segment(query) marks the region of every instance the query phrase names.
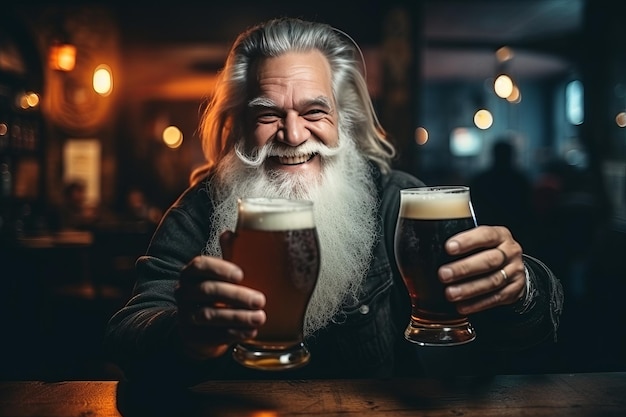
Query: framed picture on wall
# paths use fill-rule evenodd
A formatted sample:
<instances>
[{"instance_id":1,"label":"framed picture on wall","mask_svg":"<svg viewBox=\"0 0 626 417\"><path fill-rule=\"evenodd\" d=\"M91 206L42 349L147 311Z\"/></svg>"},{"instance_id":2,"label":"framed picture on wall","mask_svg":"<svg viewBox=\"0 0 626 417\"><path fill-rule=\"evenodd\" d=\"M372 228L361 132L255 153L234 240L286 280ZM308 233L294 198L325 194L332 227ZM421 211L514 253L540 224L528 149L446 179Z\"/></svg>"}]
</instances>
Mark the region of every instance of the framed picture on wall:
<instances>
[{"instance_id":1,"label":"framed picture on wall","mask_svg":"<svg viewBox=\"0 0 626 417\"><path fill-rule=\"evenodd\" d=\"M63 150L63 180L66 184L74 180L80 180L86 184L86 196L87 204L96 205L99 203L101 195L100 191L101 175L101 145L99 139L68 139L65 144Z\"/></svg>"}]
</instances>

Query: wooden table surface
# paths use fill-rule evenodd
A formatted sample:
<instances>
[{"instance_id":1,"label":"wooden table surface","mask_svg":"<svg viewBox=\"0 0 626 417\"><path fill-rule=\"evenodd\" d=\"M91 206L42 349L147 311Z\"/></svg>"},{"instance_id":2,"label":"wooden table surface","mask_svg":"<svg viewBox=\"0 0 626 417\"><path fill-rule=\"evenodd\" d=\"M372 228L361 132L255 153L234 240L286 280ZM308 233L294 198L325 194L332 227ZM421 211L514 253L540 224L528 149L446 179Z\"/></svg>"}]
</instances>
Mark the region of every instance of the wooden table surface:
<instances>
[{"instance_id":1,"label":"wooden table surface","mask_svg":"<svg viewBox=\"0 0 626 417\"><path fill-rule=\"evenodd\" d=\"M180 390L133 387L125 382L109 381L83 381L51 382L26 381L0 382L0 416L74 417L85 416L217 416L260 417L295 416L357 416L502 417L513 416L626 417L626 372L557 374L537 375L505 375L489 377L459 377L447 379L421 378L404 379L310 380L207 381L189 390Z\"/></svg>"}]
</instances>

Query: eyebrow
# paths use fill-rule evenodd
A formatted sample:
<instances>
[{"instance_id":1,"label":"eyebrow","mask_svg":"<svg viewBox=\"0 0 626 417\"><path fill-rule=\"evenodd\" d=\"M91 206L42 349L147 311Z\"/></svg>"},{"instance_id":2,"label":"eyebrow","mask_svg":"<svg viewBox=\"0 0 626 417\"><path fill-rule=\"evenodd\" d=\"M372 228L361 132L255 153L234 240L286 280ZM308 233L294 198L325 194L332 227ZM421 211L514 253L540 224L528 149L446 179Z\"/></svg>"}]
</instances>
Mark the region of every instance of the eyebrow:
<instances>
[{"instance_id":1,"label":"eyebrow","mask_svg":"<svg viewBox=\"0 0 626 417\"><path fill-rule=\"evenodd\" d=\"M272 100L266 97L258 97L254 98L248 102L248 107L253 109L256 108L278 108L277 104Z\"/></svg>"},{"instance_id":2,"label":"eyebrow","mask_svg":"<svg viewBox=\"0 0 626 417\"><path fill-rule=\"evenodd\" d=\"M260 109L264 108L269 109L280 109L280 107L272 100L266 97L257 97L252 99L248 103L248 107L252 109ZM331 101L325 96L319 96L313 99L303 101L298 103L298 107L322 106L326 108L330 111L332 110Z\"/></svg>"}]
</instances>

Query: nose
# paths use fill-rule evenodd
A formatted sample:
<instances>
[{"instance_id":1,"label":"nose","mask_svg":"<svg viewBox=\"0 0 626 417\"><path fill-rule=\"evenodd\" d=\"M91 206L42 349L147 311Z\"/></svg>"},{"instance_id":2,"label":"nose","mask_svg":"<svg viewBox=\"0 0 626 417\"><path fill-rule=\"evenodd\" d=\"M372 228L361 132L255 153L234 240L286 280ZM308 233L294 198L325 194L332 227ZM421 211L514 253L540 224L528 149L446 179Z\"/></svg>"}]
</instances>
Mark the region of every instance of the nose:
<instances>
[{"instance_id":1,"label":"nose","mask_svg":"<svg viewBox=\"0 0 626 417\"><path fill-rule=\"evenodd\" d=\"M297 146L309 139L310 133L306 126L306 120L298 115L296 112L290 111L285 116L282 121L282 124L277 133L277 139L282 142L291 146Z\"/></svg>"}]
</instances>

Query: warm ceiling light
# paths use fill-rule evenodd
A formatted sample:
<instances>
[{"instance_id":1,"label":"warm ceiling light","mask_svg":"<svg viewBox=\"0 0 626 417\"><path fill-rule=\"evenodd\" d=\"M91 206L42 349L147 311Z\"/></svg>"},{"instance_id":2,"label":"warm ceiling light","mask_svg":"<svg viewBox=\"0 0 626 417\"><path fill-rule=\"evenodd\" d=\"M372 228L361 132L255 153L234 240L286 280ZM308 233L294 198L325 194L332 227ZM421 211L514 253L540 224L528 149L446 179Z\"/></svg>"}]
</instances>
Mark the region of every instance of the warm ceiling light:
<instances>
[{"instance_id":1,"label":"warm ceiling light","mask_svg":"<svg viewBox=\"0 0 626 417\"><path fill-rule=\"evenodd\" d=\"M183 141L183 135L179 128L175 126L170 125L163 130L162 135L162 139L166 146L173 149L177 148L181 146Z\"/></svg>"},{"instance_id":2,"label":"warm ceiling light","mask_svg":"<svg viewBox=\"0 0 626 417\"><path fill-rule=\"evenodd\" d=\"M505 74L501 74L495 79L494 84L494 90L497 95L501 98L507 98L512 94L514 85L513 82L509 76Z\"/></svg>"},{"instance_id":3,"label":"warm ceiling light","mask_svg":"<svg viewBox=\"0 0 626 417\"><path fill-rule=\"evenodd\" d=\"M496 51L496 57L499 62L504 62L508 61L512 59L514 55L512 49L508 47L505 46L500 48Z\"/></svg>"},{"instance_id":4,"label":"warm ceiling light","mask_svg":"<svg viewBox=\"0 0 626 417\"><path fill-rule=\"evenodd\" d=\"M68 43L55 42L51 45L49 53L49 65L51 69L61 71L71 71L74 69L76 61L76 46Z\"/></svg>"},{"instance_id":5,"label":"warm ceiling light","mask_svg":"<svg viewBox=\"0 0 626 417\"><path fill-rule=\"evenodd\" d=\"M423 145L427 143L429 135L427 130L423 127L418 127L415 132L415 142L419 145Z\"/></svg>"},{"instance_id":6,"label":"warm ceiling light","mask_svg":"<svg viewBox=\"0 0 626 417\"><path fill-rule=\"evenodd\" d=\"M521 93L519 89L516 85L513 85L512 91L511 93L506 99L508 102L516 104L521 102Z\"/></svg>"},{"instance_id":7,"label":"warm ceiling light","mask_svg":"<svg viewBox=\"0 0 626 417\"><path fill-rule=\"evenodd\" d=\"M475 113L474 118L474 122L476 126L480 129L484 130L490 128L493 123L493 116L488 110L484 109L480 109Z\"/></svg>"},{"instance_id":8,"label":"warm ceiling light","mask_svg":"<svg viewBox=\"0 0 626 417\"><path fill-rule=\"evenodd\" d=\"M619 112L616 117L615 120L616 124L621 128L622 128L626 127L626 112Z\"/></svg>"}]
</instances>

